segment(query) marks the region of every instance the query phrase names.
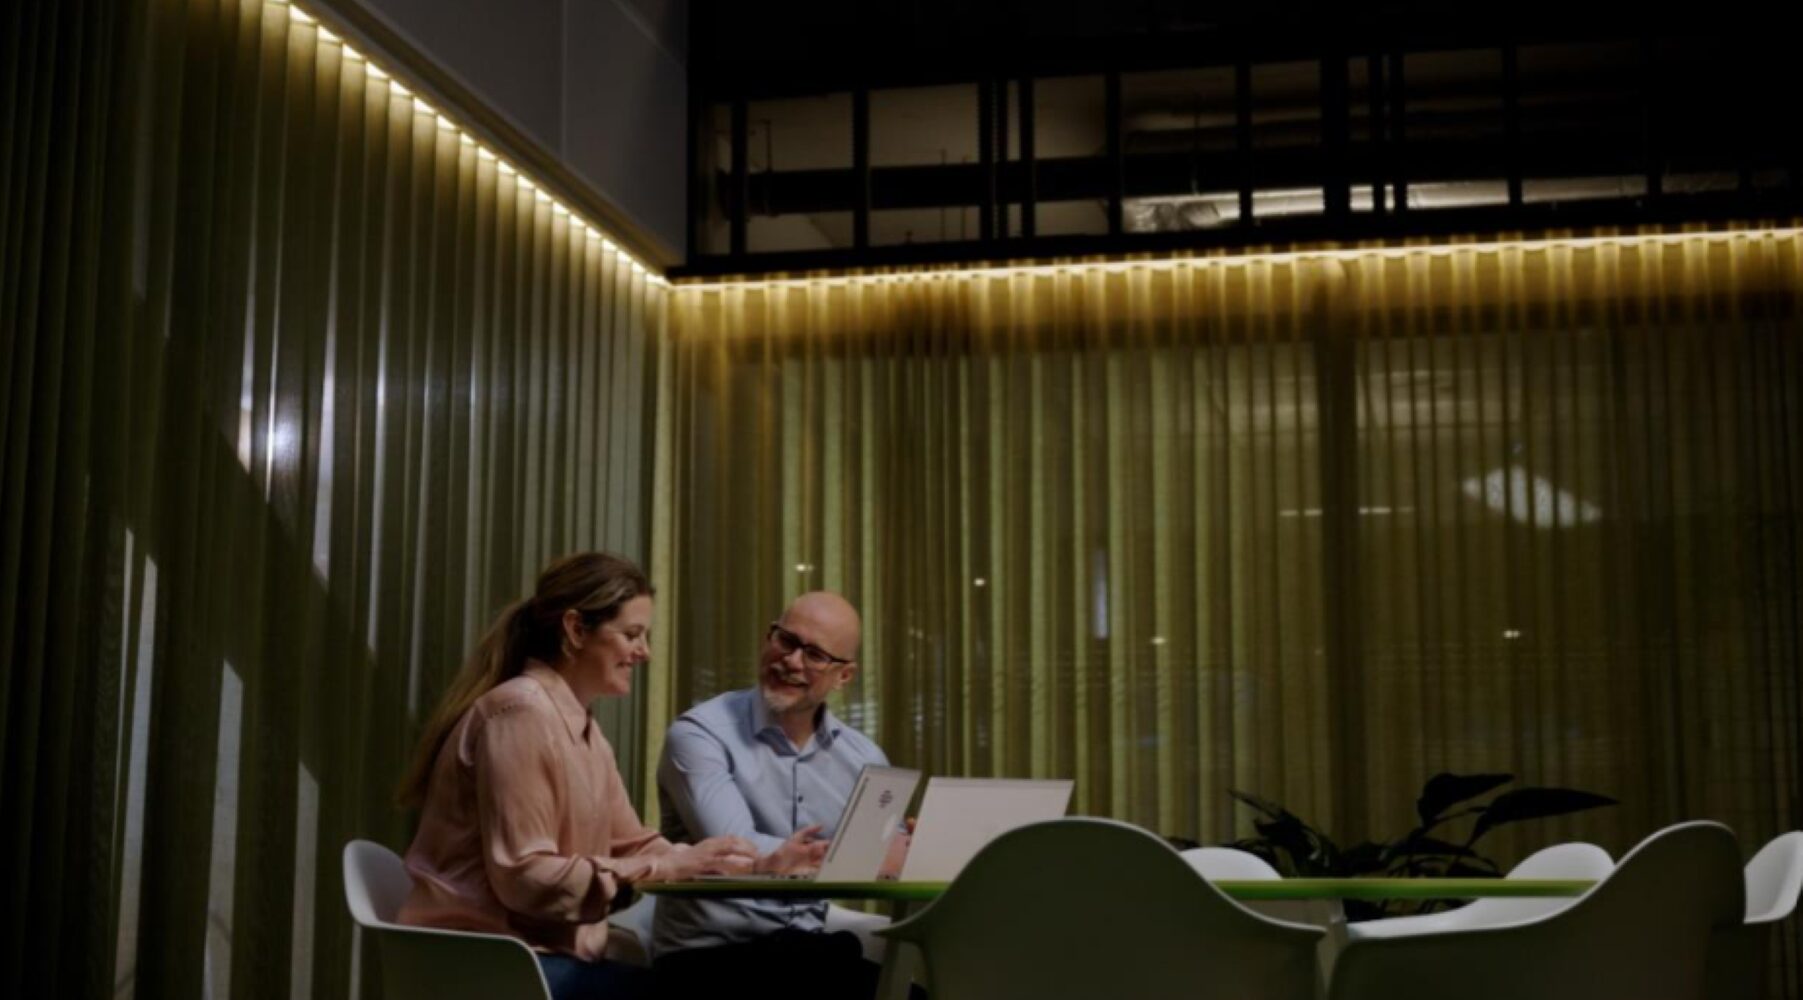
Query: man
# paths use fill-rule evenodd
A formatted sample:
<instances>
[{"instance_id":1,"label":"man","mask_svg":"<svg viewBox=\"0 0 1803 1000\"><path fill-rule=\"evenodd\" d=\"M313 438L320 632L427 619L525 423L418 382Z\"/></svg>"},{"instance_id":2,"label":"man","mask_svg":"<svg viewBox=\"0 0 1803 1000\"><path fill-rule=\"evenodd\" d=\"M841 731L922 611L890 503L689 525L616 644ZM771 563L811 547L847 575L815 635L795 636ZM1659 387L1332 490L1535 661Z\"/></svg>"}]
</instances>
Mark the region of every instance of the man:
<instances>
[{"instance_id":1,"label":"man","mask_svg":"<svg viewBox=\"0 0 1803 1000\"><path fill-rule=\"evenodd\" d=\"M694 707L671 724L657 773L664 834L674 842L694 842L729 833L755 842L763 872L799 871L819 867L835 824L865 764L887 765L887 757L871 740L827 711L825 701L854 677L862 627L857 611L842 596L821 590L798 597L766 631L756 687L724 694ZM806 985L806 994L825 998L872 996L879 969L862 957L857 939L848 932L825 934L826 902L745 899L701 901L669 896L658 901L654 934L657 971L670 996L742 996Z\"/></svg>"}]
</instances>

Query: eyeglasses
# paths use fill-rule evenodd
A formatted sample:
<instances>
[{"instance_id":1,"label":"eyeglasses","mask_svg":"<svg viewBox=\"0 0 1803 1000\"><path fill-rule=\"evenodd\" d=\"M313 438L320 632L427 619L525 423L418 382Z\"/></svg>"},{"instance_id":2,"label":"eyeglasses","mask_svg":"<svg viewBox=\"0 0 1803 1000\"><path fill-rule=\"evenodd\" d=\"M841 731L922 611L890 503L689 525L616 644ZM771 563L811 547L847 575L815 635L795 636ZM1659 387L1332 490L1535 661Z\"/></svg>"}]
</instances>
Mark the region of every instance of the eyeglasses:
<instances>
[{"instance_id":1,"label":"eyeglasses","mask_svg":"<svg viewBox=\"0 0 1803 1000\"><path fill-rule=\"evenodd\" d=\"M852 660L835 656L815 645L805 642L794 633L773 622L770 626L769 637L786 658L800 649L805 664L813 670L824 670L831 667L849 665Z\"/></svg>"}]
</instances>

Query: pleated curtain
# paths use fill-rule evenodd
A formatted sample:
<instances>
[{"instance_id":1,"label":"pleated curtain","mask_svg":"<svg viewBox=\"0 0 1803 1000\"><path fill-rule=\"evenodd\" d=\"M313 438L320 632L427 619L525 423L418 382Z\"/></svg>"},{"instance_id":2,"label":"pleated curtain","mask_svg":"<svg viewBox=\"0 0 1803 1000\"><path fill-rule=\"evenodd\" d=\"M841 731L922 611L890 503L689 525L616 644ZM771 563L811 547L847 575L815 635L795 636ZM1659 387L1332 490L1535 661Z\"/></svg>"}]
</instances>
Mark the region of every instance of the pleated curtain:
<instances>
[{"instance_id":1,"label":"pleated curtain","mask_svg":"<svg viewBox=\"0 0 1803 1000\"><path fill-rule=\"evenodd\" d=\"M1075 778L1074 809L1213 844L1253 832L1230 788L1277 800L1345 844L1406 833L1424 780L1438 771L1515 773L1518 786L1574 787L1619 798L1619 807L1503 828L1478 846L1505 865L1557 839L1589 838L1619 853L1664 824L1697 817L1730 823L1749 854L1778 832L1803 827L1803 238L1785 229L1713 234L1601 235L1468 245L677 286L663 402L673 509L658 533L674 688L652 717L752 680L764 626L794 593L820 586L846 592L865 614L863 666L838 707L900 762L935 774ZM1782 995L1797 995L1799 949L1793 932L1779 961Z\"/></svg>"},{"instance_id":2,"label":"pleated curtain","mask_svg":"<svg viewBox=\"0 0 1803 1000\"><path fill-rule=\"evenodd\" d=\"M595 546L646 556L656 338L663 323L662 287L284 5L228 0L118 2L8 3L0 18L0 542L0 882L0 995L15 997L374 997L376 958L351 932L337 859L353 836L405 848L412 822L391 800L418 724L482 627L554 555ZM636 779L639 708L629 701L602 710L603 726Z\"/></svg>"}]
</instances>

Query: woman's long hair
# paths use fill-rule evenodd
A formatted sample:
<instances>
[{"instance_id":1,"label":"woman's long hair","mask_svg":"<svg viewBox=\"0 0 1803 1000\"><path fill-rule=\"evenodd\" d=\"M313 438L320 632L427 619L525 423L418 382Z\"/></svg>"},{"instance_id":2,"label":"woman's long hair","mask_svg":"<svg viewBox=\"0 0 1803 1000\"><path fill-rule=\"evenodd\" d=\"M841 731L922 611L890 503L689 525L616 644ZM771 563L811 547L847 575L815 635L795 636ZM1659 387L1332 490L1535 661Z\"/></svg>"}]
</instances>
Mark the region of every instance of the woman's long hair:
<instances>
[{"instance_id":1,"label":"woman's long hair","mask_svg":"<svg viewBox=\"0 0 1803 1000\"><path fill-rule=\"evenodd\" d=\"M587 629L612 620L627 601L653 592L643 572L631 561L609 553L591 552L565 557L551 564L539 575L533 596L510 605L489 628L449 686L424 729L410 765L396 793L401 805L414 808L424 802L436 759L457 722L483 694L520 673L530 658L552 664L562 656L564 643L563 620L566 610L578 610Z\"/></svg>"}]
</instances>

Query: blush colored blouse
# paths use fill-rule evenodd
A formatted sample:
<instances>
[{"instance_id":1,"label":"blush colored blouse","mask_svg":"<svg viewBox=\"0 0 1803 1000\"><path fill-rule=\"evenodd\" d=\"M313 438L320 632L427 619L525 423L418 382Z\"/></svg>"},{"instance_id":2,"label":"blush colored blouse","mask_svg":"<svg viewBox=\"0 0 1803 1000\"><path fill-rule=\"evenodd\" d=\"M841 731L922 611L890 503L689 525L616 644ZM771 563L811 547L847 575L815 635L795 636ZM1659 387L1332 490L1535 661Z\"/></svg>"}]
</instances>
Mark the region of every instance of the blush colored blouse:
<instances>
[{"instance_id":1,"label":"blush colored blouse","mask_svg":"<svg viewBox=\"0 0 1803 1000\"><path fill-rule=\"evenodd\" d=\"M481 696L456 724L435 761L417 834L404 859L414 884L398 915L401 923L514 935L539 951L597 961L604 953L609 907L623 885L660 878L660 858L674 849L668 841L642 823L626 795L612 749L564 679L545 664L532 660L523 672Z\"/></svg>"}]
</instances>

